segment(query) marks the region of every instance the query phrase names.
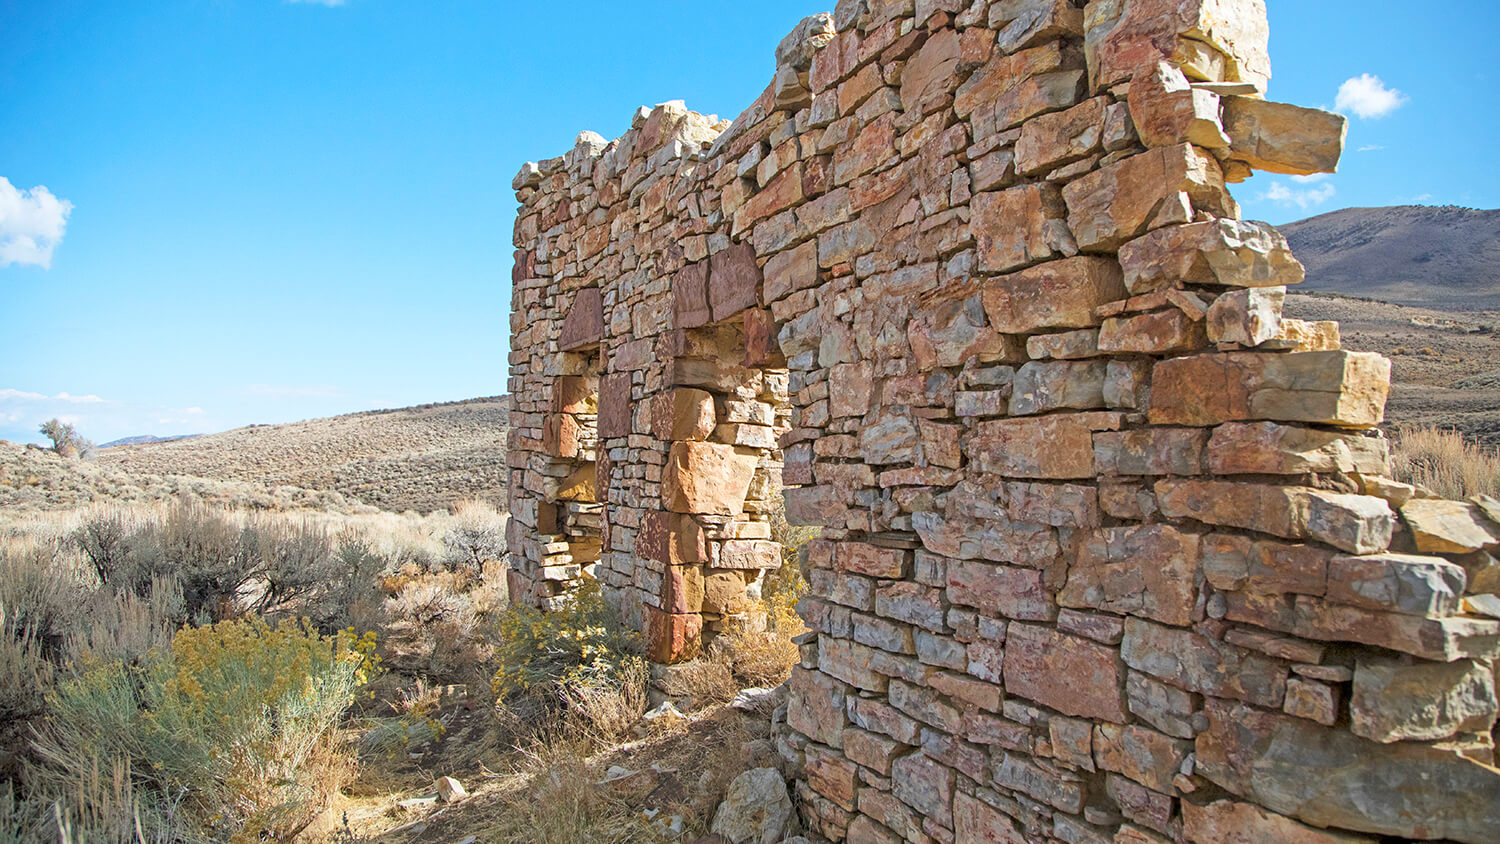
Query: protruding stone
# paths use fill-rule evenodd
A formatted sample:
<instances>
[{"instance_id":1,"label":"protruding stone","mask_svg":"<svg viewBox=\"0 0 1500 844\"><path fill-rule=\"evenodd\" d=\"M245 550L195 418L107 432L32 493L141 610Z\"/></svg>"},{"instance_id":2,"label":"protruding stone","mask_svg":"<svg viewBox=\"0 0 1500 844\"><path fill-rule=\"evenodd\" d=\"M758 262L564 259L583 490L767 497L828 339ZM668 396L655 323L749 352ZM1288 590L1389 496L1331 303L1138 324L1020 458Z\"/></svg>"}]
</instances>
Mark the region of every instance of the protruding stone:
<instances>
[{"instance_id":1,"label":"protruding stone","mask_svg":"<svg viewBox=\"0 0 1500 844\"><path fill-rule=\"evenodd\" d=\"M1254 347L1281 336L1282 314L1286 292L1284 287L1264 287L1238 290L1220 295L1209 309L1206 316L1207 337L1211 342L1237 344L1248 347Z\"/></svg>"},{"instance_id":2,"label":"protruding stone","mask_svg":"<svg viewBox=\"0 0 1500 844\"><path fill-rule=\"evenodd\" d=\"M1097 88L1110 86L1128 78L1144 65L1165 60L1187 71L1190 78L1206 81L1248 82L1263 92L1271 74L1269 54L1269 26L1263 0L1135 0L1129 3L1097 3L1086 22L1091 83Z\"/></svg>"},{"instance_id":3,"label":"protruding stone","mask_svg":"<svg viewBox=\"0 0 1500 844\"><path fill-rule=\"evenodd\" d=\"M652 432L657 438L670 441L681 440L703 441L714 431L715 423L713 395L705 391L691 388L675 388L654 397L652 404Z\"/></svg>"},{"instance_id":4,"label":"protruding stone","mask_svg":"<svg viewBox=\"0 0 1500 844\"><path fill-rule=\"evenodd\" d=\"M1324 844L1373 844L1374 839L1348 833L1313 828L1268 811L1253 804L1222 799L1203 805L1198 805L1186 800L1182 801L1183 835L1190 844Z\"/></svg>"},{"instance_id":5,"label":"protruding stone","mask_svg":"<svg viewBox=\"0 0 1500 844\"><path fill-rule=\"evenodd\" d=\"M1417 550L1426 553L1465 554L1500 545L1500 526L1489 519L1481 508L1472 503L1426 498L1415 498L1402 505L1401 516L1411 531Z\"/></svg>"},{"instance_id":6,"label":"protruding stone","mask_svg":"<svg viewBox=\"0 0 1500 844\"><path fill-rule=\"evenodd\" d=\"M1223 119L1224 129L1231 140L1229 155L1231 160L1241 161L1255 169L1279 174L1304 175L1336 172L1348 132L1348 120L1344 115L1251 97L1229 96L1224 99Z\"/></svg>"},{"instance_id":7,"label":"protruding stone","mask_svg":"<svg viewBox=\"0 0 1500 844\"><path fill-rule=\"evenodd\" d=\"M1065 221L1067 211L1057 187L1047 184L1034 184L996 192L978 193L971 199L972 217L970 225L978 244L979 267L987 271L1006 272L1052 258L1076 254L1077 246Z\"/></svg>"},{"instance_id":8,"label":"protruding stone","mask_svg":"<svg viewBox=\"0 0 1500 844\"><path fill-rule=\"evenodd\" d=\"M1253 423L1227 423L1216 428L1208 443L1208 469L1218 475L1264 474L1280 475L1299 475L1309 473L1358 473L1364 475L1380 475L1388 469L1388 442L1382 438L1267 422Z\"/></svg>"},{"instance_id":9,"label":"protruding stone","mask_svg":"<svg viewBox=\"0 0 1500 844\"><path fill-rule=\"evenodd\" d=\"M1385 611L1424 616L1444 616L1456 613L1465 588L1466 576L1463 569L1441 558L1403 554L1377 554L1369 556L1345 556L1332 558L1329 565L1326 597L1333 601Z\"/></svg>"},{"instance_id":10,"label":"protruding stone","mask_svg":"<svg viewBox=\"0 0 1500 844\"><path fill-rule=\"evenodd\" d=\"M1389 390L1390 360L1376 354L1339 351L1271 354L1249 352L1208 354L1164 360L1155 364L1152 382L1150 418L1154 424L1213 425L1231 421L1268 420L1288 422L1313 422L1359 428L1372 427L1381 423Z\"/></svg>"},{"instance_id":11,"label":"protruding stone","mask_svg":"<svg viewBox=\"0 0 1500 844\"><path fill-rule=\"evenodd\" d=\"M1133 296L1177 284L1210 284L1237 287L1283 287L1301 283L1305 276L1305 269L1295 258L1284 236L1268 224L1229 219L1165 227L1122 245L1119 252L1126 287Z\"/></svg>"}]
</instances>

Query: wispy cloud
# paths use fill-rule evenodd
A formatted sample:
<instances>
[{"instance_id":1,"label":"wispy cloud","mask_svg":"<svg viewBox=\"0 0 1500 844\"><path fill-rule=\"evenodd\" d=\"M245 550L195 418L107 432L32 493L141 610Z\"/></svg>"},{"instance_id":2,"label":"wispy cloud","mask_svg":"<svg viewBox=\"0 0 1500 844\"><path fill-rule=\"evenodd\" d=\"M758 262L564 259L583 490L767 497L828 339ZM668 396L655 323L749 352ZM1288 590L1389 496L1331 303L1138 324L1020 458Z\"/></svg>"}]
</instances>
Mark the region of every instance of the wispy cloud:
<instances>
[{"instance_id":1,"label":"wispy cloud","mask_svg":"<svg viewBox=\"0 0 1500 844\"><path fill-rule=\"evenodd\" d=\"M1357 152L1367 152L1385 150L1385 146L1372 144L1358 147Z\"/></svg>"},{"instance_id":2,"label":"wispy cloud","mask_svg":"<svg viewBox=\"0 0 1500 844\"><path fill-rule=\"evenodd\" d=\"M1331 174L1323 173L1315 173L1317 174L1299 175L1294 175L1290 177L1294 182L1302 184L1308 184L1320 182L1329 178Z\"/></svg>"},{"instance_id":3,"label":"wispy cloud","mask_svg":"<svg viewBox=\"0 0 1500 844\"><path fill-rule=\"evenodd\" d=\"M1362 118L1372 119L1382 117L1392 112L1409 100L1400 90L1387 87L1379 77L1366 73L1346 80L1340 87L1336 99L1335 107L1339 112L1352 113Z\"/></svg>"},{"instance_id":4,"label":"wispy cloud","mask_svg":"<svg viewBox=\"0 0 1500 844\"><path fill-rule=\"evenodd\" d=\"M45 269L49 268L54 250L63 238L68 218L73 208L73 203L56 197L44 186L37 186L27 190L18 190L6 177L0 177L0 268L14 264L39 266Z\"/></svg>"},{"instance_id":5,"label":"wispy cloud","mask_svg":"<svg viewBox=\"0 0 1500 844\"><path fill-rule=\"evenodd\" d=\"M69 403L102 403L106 401L95 395L74 396L66 392L62 392L54 396L49 396L45 394L7 388L0 390L0 401L59 401Z\"/></svg>"},{"instance_id":6,"label":"wispy cloud","mask_svg":"<svg viewBox=\"0 0 1500 844\"><path fill-rule=\"evenodd\" d=\"M320 5L330 7L336 7L345 5L346 0L286 0L286 2L293 4Z\"/></svg>"},{"instance_id":7,"label":"wispy cloud","mask_svg":"<svg viewBox=\"0 0 1500 844\"><path fill-rule=\"evenodd\" d=\"M338 387L326 385L278 385L256 384L242 388L243 392L253 395L271 398L306 398L310 397L329 398L336 398L347 397L347 392Z\"/></svg>"},{"instance_id":8,"label":"wispy cloud","mask_svg":"<svg viewBox=\"0 0 1500 844\"><path fill-rule=\"evenodd\" d=\"M1430 193L1423 193L1412 198L1411 202L1416 203L1422 203L1429 202L1436 197Z\"/></svg>"},{"instance_id":9,"label":"wispy cloud","mask_svg":"<svg viewBox=\"0 0 1500 844\"><path fill-rule=\"evenodd\" d=\"M1324 182L1308 188L1292 188L1280 182L1273 182L1259 198L1263 200L1271 201L1288 207L1295 206L1305 211L1323 204L1337 195L1335 187L1331 182Z\"/></svg>"}]
</instances>

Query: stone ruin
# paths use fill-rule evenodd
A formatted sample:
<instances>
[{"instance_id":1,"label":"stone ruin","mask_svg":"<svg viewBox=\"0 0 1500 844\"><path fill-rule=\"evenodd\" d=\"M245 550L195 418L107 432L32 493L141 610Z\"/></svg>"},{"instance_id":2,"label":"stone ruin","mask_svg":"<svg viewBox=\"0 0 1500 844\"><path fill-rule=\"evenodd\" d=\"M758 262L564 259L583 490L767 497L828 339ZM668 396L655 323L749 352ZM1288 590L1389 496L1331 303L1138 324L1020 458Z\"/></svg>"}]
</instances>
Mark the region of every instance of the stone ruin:
<instances>
[{"instance_id":1,"label":"stone ruin","mask_svg":"<svg viewBox=\"0 0 1500 844\"><path fill-rule=\"evenodd\" d=\"M733 625L754 625L757 590L782 558L770 522L782 496L790 522L823 527L801 558L813 591L799 606L808 627L778 739L809 836L860 842L1358 842L1384 837L1500 841L1500 778L1494 751L1500 501L1446 502L1390 479L1381 423L1391 365L1378 355L1341 351L1337 325L1283 318L1283 295L1304 273L1274 228L1242 220L1227 187L1257 170L1300 175L1335 170L1347 128L1342 117L1263 99L1271 73L1264 0L840 0L835 12L805 19L777 48L774 81L732 124L669 103L641 111L617 141L584 132L569 153L519 172L511 368L512 599L552 607L588 576L646 638L654 662L678 663Z\"/></svg>"}]
</instances>

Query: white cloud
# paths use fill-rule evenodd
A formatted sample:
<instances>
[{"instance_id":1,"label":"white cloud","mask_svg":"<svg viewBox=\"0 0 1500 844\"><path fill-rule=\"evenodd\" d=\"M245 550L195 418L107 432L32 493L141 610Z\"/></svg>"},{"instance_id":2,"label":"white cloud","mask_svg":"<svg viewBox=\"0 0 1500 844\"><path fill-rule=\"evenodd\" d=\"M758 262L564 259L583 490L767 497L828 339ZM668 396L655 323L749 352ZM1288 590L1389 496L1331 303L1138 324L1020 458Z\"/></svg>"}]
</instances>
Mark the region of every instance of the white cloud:
<instances>
[{"instance_id":1,"label":"white cloud","mask_svg":"<svg viewBox=\"0 0 1500 844\"><path fill-rule=\"evenodd\" d=\"M1431 201L1435 198L1433 194L1429 193L1423 193L1412 198L1412 203L1423 203Z\"/></svg>"},{"instance_id":2,"label":"white cloud","mask_svg":"<svg viewBox=\"0 0 1500 844\"><path fill-rule=\"evenodd\" d=\"M1322 204L1333 198L1337 192L1333 183L1324 183L1315 187L1300 189L1291 188L1280 182L1273 182L1260 199L1275 202L1289 207L1294 205L1305 211Z\"/></svg>"},{"instance_id":3,"label":"white cloud","mask_svg":"<svg viewBox=\"0 0 1500 844\"><path fill-rule=\"evenodd\" d=\"M1324 173L1316 173L1318 174L1300 175L1294 175L1290 177L1295 183L1308 184L1319 182L1329 178L1330 174Z\"/></svg>"},{"instance_id":4,"label":"white cloud","mask_svg":"<svg viewBox=\"0 0 1500 844\"><path fill-rule=\"evenodd\" d=\"M68 403L102 403L106 400L94 395L75 396L63 391L55 396L48 396L44 394L7 388L8 389L0 389L0 401L60 401Z\"/></svg>"},{"instance_id":5,"label":"white cloud","mask_svg":"<svg viewBox=\"0 0 1500 844\"><path fill-rule=\"evenodd\" d=\"M322 5L329 7L336 7L344 5L347 0L286 0L286 2L294 4Z\"/></svg>"},{"instance_id":6,"label":"white cloud","mask_svg":"<svg viewBox=\"0 0 1500 844\"><path fill-rule=\"evenodd\" d=\"M73 208L72 202L55 197L45 186L37 186L27 190L17 190L6 177L0 177L0 267L16 264L40 266L45 269L50 267L53 251L63 238L67 220Z\"/></svg>"},{"instance_id":7,"label":"white cloud","mask_svg":"<svg viewBox=\"0 0 1500 844\"><path fill-rule=\"evenodd\" d=\"M1385 146L1372 144L1370 145L1365 145L1357 148L1357 152L1367 152L1385 150Z\"/></svg>"},{"instance_id":8,"label":"white cloud","mask_svg":"<svg viewBox=\"0 0 1500 844\"><path fill-rule=\"evenodd\" d=\"M1379 77L1367 73L1347 80L1340 86L1336 100L1335 107L1339 112L1352 113L1362 118L1380 118L1392 112L1409 100L1397 89L1386 87Z\"/></svg>"}]
</instances>

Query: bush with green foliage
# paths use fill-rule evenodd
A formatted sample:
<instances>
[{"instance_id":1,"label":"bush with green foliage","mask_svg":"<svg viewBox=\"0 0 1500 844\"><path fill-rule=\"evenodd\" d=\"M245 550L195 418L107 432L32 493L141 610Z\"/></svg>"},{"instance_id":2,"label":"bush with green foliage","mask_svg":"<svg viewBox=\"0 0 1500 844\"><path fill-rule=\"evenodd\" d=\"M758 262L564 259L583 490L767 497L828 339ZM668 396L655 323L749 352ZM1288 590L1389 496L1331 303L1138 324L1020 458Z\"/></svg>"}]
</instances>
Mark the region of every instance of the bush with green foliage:
<instances>
[{"instance_id":1,"label":"bush with green foliage","mask_svg":"<svg viewBox=\"0 0 1500 844\"><path fill-rule=\"evenodd\" d=\"M77 456L85 454L94 448L93 442L81 436L72 424L63 422L56 417L41 424L39 431L53 442L53 449L56 453L66 456Z\"/></svg>"}]
</instances>

